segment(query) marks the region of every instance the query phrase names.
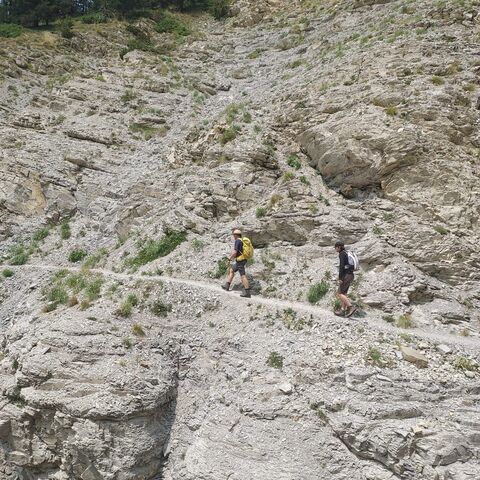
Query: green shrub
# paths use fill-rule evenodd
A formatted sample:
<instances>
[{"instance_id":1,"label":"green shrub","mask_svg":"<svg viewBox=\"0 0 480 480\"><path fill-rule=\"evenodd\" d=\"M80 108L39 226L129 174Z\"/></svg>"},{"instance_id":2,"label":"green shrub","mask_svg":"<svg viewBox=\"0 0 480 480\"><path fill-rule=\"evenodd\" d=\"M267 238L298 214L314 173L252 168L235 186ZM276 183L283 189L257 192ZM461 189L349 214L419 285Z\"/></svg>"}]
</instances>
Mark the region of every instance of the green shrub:
<instances>
[{"instance_id":1,"label":"green shrub","mask_svg":"<svg viewBox=\"0 0 480 480\"><path fill-rule=\"evenodd\" d=\"M80 17L81 22L85 24L93 24L106 23L108 20L108 18L104 13L100 12L93 12L84 15Z\"/></svg>"},{"instance_id":2,"label":"green shrub","mask_svg":"<svg viewBox=\"0 0 480 480\"><path fill-rule=\"evenodd\" d=\"M85 299L83 299L80 304L80 310L83 311L89 308L90 306L91 305L89 300Z\"/></svg>"},{"instance_id":3,"label":"green shrub","mask_svg":"<svg viewBox=\"0 0 480 480\"><path fill-rule=\"evenodd\" d=\"M310 185L310 183L308 179L307 180L306 176L303 175L299 177L300 182L306 185Z\"/></svg>"},{"instance_id":4,"label":"green shrub","mask_svg":"<svg viewBox=\"0 0 480 480\"><path fill-rule=\"evenodd\" d=\"M157 24L156 23L155 30L159 33L170 33L182 36L186 36L190 34L189 28L176 16L168 12L165 11L161 13L161 17Z\"/></svg>"},{"instance_id":5,"label":"green shrub","mask_svg":"<svg viewBox=\"0 0 480 480\"><path fill-rule=\"evenodd\" d=\"M64 221L60 226L60 234L61 238L65 240L70 238L71 236L71 230L68 221Z\"/></svg>"},{"instance_id":6,"label":"green shrub","mask_svg":"<svg viewBox=\"0 0 480 480\"><path fill-rule=\"evenodd\" d=\"M265 217L266 213L267 213L267 209L264 207L258 207L256 210L256 217L259 218Z\"/></svg>"},{"instance_id":7,"label":"green shrub","mask_svg":"<svg viewBox=\"0 0 480 480\"><path fill-rule=\"evenodd\" d=\"M449 230L444 227L440 225L437 225L433 227L436 232L442 235L447 235L449 232Z\"/></svg>"},{"instance_id":8,"label":"green shrub","mask_svg":"<svg viewBox=\"0 0 480 480\"><path fill-rule=\"evenodd\" d=\"M43 227L34 233L32 237L32 240L36 242L44 240L48 235L49 235L50 231L49 227Z\"/></svg>"},{"instance_id":9,"label":"green shrub","mask_svg":"<svg viewBox=\"0 0 480 480\"><path fill-rule=\"evenodd\" d=\"M323 298L329 290L329 284L324 280L311 286L307 294L307 300L312 304L316 304L319 300Z\"/></svg>"},{"instance_id":10,"label":"green shrub","mask_svg":"<svg viewBox=\"0 0 480 480\"><path fill-rule=\"evenodd\" d=\"M137 95L133 90L129 89L128 88L120 98L123 103L127 103L133 100L137 97Z\"/></svg>"},{"instance_id":11,"label":"green shrub","mask_svg":"<svg viewBox=\"0 0 480 480\"><path fill-rule=\"evenodd\" d=\"M285 183L294 179L295 177L295 175L291 172L284 172L282 179L284 183Z\"/></svg>"},{"instance_id":12,"label":"green shrub","mask_svg":"<svg viewBox=\"0 0 480 480\"><path fill-rule=\"evenodd\" d=\"M445 82L444 78L443 78L439 76L434 76L431 78L431 82L435 85L439 86L444 84Z\"/></svg>"},{"instance_id":13,"label":"green shrub","mask_svg":"<svg viewBox=\"0 0 480 480\"><path fill-rule=\"evenodd\" d=\"M83 267L88 268L94 268L104 257L109 252L105 249L102 249L97 252L96 253L91 255L86 258L83 264Z\"/></svg>"},{"instance_id":14,"label":"green shrub","mask_svg":"<svg viewBox=\"0 0 480 480\"><path fill-rule=\"evenodd\" d=\"M209 3L209 11L215 19L219 20L225 17L229 14L230 6L231 3L230 0L209 0L208 5Z\"/></svg>"},{"instance_id":15,"label":"green shrub","mask_svg":"<svg viewBox=\"0 0 480 480\"><path fill-rule=\"evenodd\" d=\"M398 112L397 107L393 105L389 105L391 106L386 107L385 112L387 115L392 116L396 116Z\"/></svg>"},{"instance_id":16,"label":"green shrub","mask_svg":"<svg viewBox=\"0 0 480 480\"><path fill-rule=\"evenodd\" d=\"M139 302L137 295L133 293L132 293L127 296L127 300L126 301L130 303L133 306L137 306Z\"/></svg>"},{"instance_id":17,"label":"green shrub","mask_svg":"<svg viewBox=\"0 0 480 480\"><path fill-rule=\"evenodd\" d=\"M145 51L155 51L155 48L151 41L136 38L136 39L129 40L127 43L127 50L121 57L123 58L124 55L130 51L136 50Z\"/></svg>"},{"instance_id":18,"label":"green shrub","mask_svg":"<svg viewBox=\"0 0 480 480\"><path fill-rule=\"evenodd\" d=\"M186 240L186 233L172 230L167 230L165 234L161 239L156 241L152 240L148 240L143 248L139 251L135 257L127 261L128 266L139 266L144 265L160 257L168 256L172 252L182 243Z\"/></svg>"},{"instance_id":19,"label":"green shrub","mask_svg":"<svg viewBox=\"0 0 480 480\"><path fill-rule=\"evenodd\" d=\"M235 139L240 130L240 128L236 125L232 125L225 129L224 131L220 137L220 143L223 145Z\"/></svg>"},{"instance_id":20,"label":"green shrub","mask_svg":"<svg viewBox=\"0 0 480 480\"><path fill-rule=\"evenodd\" d=\"M471 359L461 356L459 356L454 360L453 365L456 369L464 371L474 371L478 369L478 365L475 364Z\"/></svg>"},{"instance_id":21,"label":"green shrub","mask_svg":"<svg viewBox=\"0 0 480 480\"><path fill-rule=\"evenodd\" d=\"M295 154L291 154L288 156L287 163L288 165L293 168L297 170L301 168L301 164L299 160L299 157Z\"/></svg>"},{"instance_id":22,"label":"green shrub","mask_svg":"<svg viewBox=\"0 0 480 480\"><path fill-rule=\"evenodd\" d=\"M369 347L367 358L368 360L369 361L375 365L379 366L383 365L383 361L381 352L375 347Z\"/></svg>"},{"instance_id":23,"label":"green shrub","mask_svg":"<svg viewBox=\"0 0 480 480\"><path fill-rule=\"evenodd\" d=\"M91 301L95 300L100 297L101 292L101 288L103 284L103 278L99 277L98 277L93 280L89 282L85 288L85 293L87 297L88 300Z\"/></svg>"},{"instance_id":24,"label":"green shrub","mask_svg":"<svg viewBox=\"0 0 480 480\"><path fill-rule=\"evenodd\" d=\"M6 278L11 277L14 275L14 272L10 269L7 268L2 271L2 276Z\"/></svg>"},{"instance_id":25,"label":"green shrub","mask_svg":"<svg viewBox=\"0 0 480 480\"><path fill-rule=\"evenodd\" d=\"M131 303L127 301L124 301L115 312L117 315L125 318L129 317L132 313L133 307Z\"/></svg>"},{"instance_id":26,"label":"green shrub","mask_svg":"<svg viewBox=\"0 0 480 480\"><path fill-rule=\"evenodd\" d=\"M85 258L88 254L84 249L76 249L71 251L68 257L68 259L71 263L75 263L79 262Z\"/></svg>"},{"instance_id":27,"label":"green shrub","mask_svg":"<svg viewBox=\"0 0 480 480\"><path fill-rule=\"evenodd\" d=\"M203 250L205 246L205 242L201 240L197 239L194 239L192 242L192 248L197 252L201 251Z\"/></svg>"},{"instance_id":28,"label":"green shrub","mask_svg":"<svg viewBox=\"0 0 480 480\"><path fill-rule=\"evenodd\" d=\"M164 304L161 300L157 300L151 305L150 309L153 314L160 317L166 317L168 314L172 309L172 305L170 304Z\"/></svg>"},{"instance_id":29,"label":"green shrub","mask_svg":"<svg viewBox=\"0 0 480 480\"><path fill-rule=\"evenodd\" d=\"M122 341L122 345L123 344L125 348L130 349L132 346L132 342L130 338L128 337L124 337Z\"/></svg>"},{"instance_id":30,"label":"green shrub","mask_svg":"<svg viewBox=\"0 0 480 480\"><path fill-rule=\"evenodd\" d=\"M210 272L209 276L213 278L220 278L226 275L230 265L229 261L226 257L222 259L217 261L217 269L214 271Z\"/></svg>"},{"instance_id":31,"label":"green shrub","mask_svg":"<svg viewBox=\"0 0 480 480\"><path fill-rule=\"evenodd\" d=\"M281 369L283 366L283 360L284 360L283 356L278 353L274 351L270 353L266 363L270 366L274 368Z\"/></svg>"},{"instance_id":32,"label":"green shrub","mask_svg":"<svg viewBox=\"0 0 480 480\"><path fill-rule=\"evenodd\" d=\"M45 296L47 301L53 304L67 304L69 297L67 292L64 287L55 285L51 289L47 290Z\"/></svg>"},{"instance_id":33,"label":"green shrub","mask_svg":"<svg viewBox=\"0 0 480 480\"><path fill-rule=\"evenodd\" d=\"M412 318L410 314L405 314L400 316L397 320L397 325L398 327L407 329L409 328L413 328L415 325Z\"/></svg>"},{"instance_id":34,"label":"green shrub","mask_svg":"<svg viewBox=\"0 0 480 480\"><path fill-rule=\"evenodd\" d=\"M12 251L12 253L10 259L10 263L13 265L23 265L28 262L29 257L29 253L24 249L26 248L22 245L17 245Z\"/></svg>"},{"instance_id":35,"label":"green shrub","mask_svg":"<svg viewBox=\"0 0 480 480\"><path fill-rule=\"evenodd\" d=\"M68 39L72 38L74 35L74 33L72 29L73 27L73 20L69 19L70 18L66 18L61 20L58 22L58 28L62 37Z\"/></svg>"},{"instance_id":36,"label":"green shrub","mask_svg":"<svg viewBox=\"0 0 480 480\"><path fill-rule=\"evenodd\" d=\"M132 333L137 336L145 336L145 332L140 324L136 323L132 325Z\"/></svg>"},{"instance_id":37,"label":"green shrub","mask_svg":"<svg viewBox=\"0 0 480 480\"><path fill-rule=\"evenodd\" d=\"M17 37L21 35L23 30L21 26L14 24L0 24L0 37L7 38L13 38Z\"/></svg>"},{"instance_id":38,"label":"green shrub","mask_svg":"<svg viewBox=\"0 0 480 480\"><path fill-rule=\"evenodd\" d=\"M87 285L87 279L85 275L81 273L76 273L69 275L65 280L65 285L72 290L73 290L74 293L78 293L85 289Z\"/></svg>"}]
</instances>

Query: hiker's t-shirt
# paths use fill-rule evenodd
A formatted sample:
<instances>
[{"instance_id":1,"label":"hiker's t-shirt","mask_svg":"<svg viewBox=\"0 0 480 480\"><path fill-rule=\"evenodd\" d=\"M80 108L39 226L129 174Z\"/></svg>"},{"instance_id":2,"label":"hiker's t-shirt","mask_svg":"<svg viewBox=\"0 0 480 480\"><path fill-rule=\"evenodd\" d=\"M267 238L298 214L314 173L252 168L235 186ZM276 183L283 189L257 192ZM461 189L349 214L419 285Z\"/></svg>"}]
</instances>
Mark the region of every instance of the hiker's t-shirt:
<instances>
[{"instance_id":1,"label":"hiker's t-shirt","mask_svg":"<svg viewBox=\"0 0 480 480\"><path fill-rule=\"evenodd\" d=\"M348 259L348 255L346 251L347 250L342 250L339 254L340 265L339 266L339 279L342 280L346 274L353 274L354 268L353 266L349 264Z\"/></svg>"},{"instance_id":2,"label":"hiker's t-shirt","mask_svg":"<svg viewBox=\"0 0 480 480\"><path fill-rule=\"evenodd\" d=\"M234 245L234 249L237 252L236 257L237 258L243 254L243 243L241 239L236 239Z\"/></svg>"}]
</instances>

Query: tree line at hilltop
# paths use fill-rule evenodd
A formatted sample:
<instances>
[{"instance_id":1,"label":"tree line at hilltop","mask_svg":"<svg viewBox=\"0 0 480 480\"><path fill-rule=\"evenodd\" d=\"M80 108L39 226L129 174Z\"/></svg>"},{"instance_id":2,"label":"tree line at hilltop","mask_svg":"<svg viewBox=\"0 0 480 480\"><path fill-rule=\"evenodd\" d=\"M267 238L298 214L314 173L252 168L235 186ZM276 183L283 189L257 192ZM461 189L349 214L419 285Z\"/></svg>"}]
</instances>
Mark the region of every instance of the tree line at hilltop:
<instances>
[{"instance_id":1,"label":"tree line at hilltop","mask_svg":"<svg viewBox=\"0 0 480 480\"><path fill-rule=\"evenodd\" d=\"M13 23L29 27L36 27L49 24L57 19L80 16L88 23L99 23L114 16L129 18L148 16L148 9L174 7L180 11L195 10L210 10L218 18L225 15L228 10L229 0L0 0L0 23Z\"/></svg>"}]
</instances>

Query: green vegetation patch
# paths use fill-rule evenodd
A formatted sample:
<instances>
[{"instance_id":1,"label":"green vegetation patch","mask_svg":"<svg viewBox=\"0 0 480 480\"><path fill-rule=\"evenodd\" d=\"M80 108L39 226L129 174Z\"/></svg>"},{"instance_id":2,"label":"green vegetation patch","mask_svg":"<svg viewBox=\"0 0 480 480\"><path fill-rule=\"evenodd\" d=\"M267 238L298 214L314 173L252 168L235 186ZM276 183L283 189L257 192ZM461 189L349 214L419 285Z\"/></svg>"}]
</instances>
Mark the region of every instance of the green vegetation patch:
<instances>
[{"instance_id":1,"label":"green vegetation patch","mask_svg":"<svg viewBox=\"0 0 480 480\"><path fill-rule=\"evenodd\" d=\"M273 351L272 351L267 359L267 365L274 368L280 369L283 367L283 363L284 357L277 352Z\"/></svg>"},{"instance_id":2,"label":"green vegetation patch","mask_svg":"<svg viewBox=\"0 0 480 480\"><path fill-rule=\"evenodd\" d=\"M328 283L325 279L311 286L307 294L307 300L312 304L316 304L326 295L330 288Z\"/></svg>"},{"instance_id":3,"label":"green vegetation patch","mask_svg":"<svg viewBox=\"0 0 480 480\"><path fill-rule=\"evenodd\" d=\"M229 262L227 258L223 258L223 259L217 261L217 266L216 270L209 272L209 276L216 279L221 278L226 275L227 272L229 268Z\"/></svg>"},{"instance_id":4,"label":"green vegetation patch","mask_svg":"<svg viewBox=\"0 0 480 480\"><path fill-rule=\"evenodd\" d=\"M44 309L46 313L54 310L60 305L68 305L72 307L79 304L79 300L77 296L81 294L83 298L80 303L80 307L83 310L89 307L92 301L100 297L103 281L103 277L97 275L93 275L88 272L71 273L67 270L59 270L52 278L52 283L42 289L43 298L48 302Z\"/></svg>"},{"instance_id":5,"label":"green vegetation patch","mask_svg":"<svg viewBox=\"0 0 480 480\"><path fill-rule=\"evenodd\" d=\"M50 228L48 227L43 227L35 232L32 237L32 240L36 242L44 240L49 234L50 232Z\"/></svg>"},{"instance_id":6,"label":"green vegetation patch","mask_svg":"<svg viewBox=\"0 0 480 480\"><path fill-rule=\"evenodd\" d=\"M12 277L14 274L13 270L7 268L2 271L2 276L6 278Z\"/></svg>"},{"instance_id":7,"label":"green vegetation patch","mask_svg":"<svg viewBox=\"0 0 480 480\"><path fill-rule=\"evenodd\" d=\"M23 245L16 245L12 250L10 256L10 263L13 265L23 265L27 263L30 254Z\"/></svg>"},{"instance_id":8,"label":"green vegetation patch","mask_svg":"<svg viewBox=\"0 0 480 480\"><path fill-rule=\"evenodd\" d=\"M0 37L7 38L15 38L21 35L24 29L20 26L15 24L6 24L0 23Z\"/></svg>"},{"instance_id":9,"label":"green vegetation patch","mask_svg":"<svg viewBox=\"0 0 480 480\"><path fill-rule=\"evenodd\" d=\"M187 236L185 232L183 232L172 230L167 230L164 236L159 240L147 240L143 248L142 247L135 257L127 261L127 266L142 266L161 257L167 256L176 249L179 245L185 241Z\"/></svg>"},{"instance_id":10,"label":"green vegetation patch","mask_svg":"<svg viewBox=\"0 0 480 480\"><path fill-rule=\"evenodd\" d=\"M64 221L60 226L60 237L65 240L70 238L71 236L71 230L68 221Z\"/></svg>"},{"instance_id":11,"label":"green vegetation patch","mask_svg":"<svg viewBox=\"0 0 480 480\"><path fill-rule=\"evenodd\" d=\"M75 249L70 252L68 259L71 263L76 263L82 261L88 254L86 250L82 249Z\"/></svg>"},{"instance_id":12,"label":"green vegetation patch","mask_svg":"<svg viewBox=\"0 0 480 480\"><path fill-rule=\"evenodd\" d=\"M181 36L188 36L191 32L187 25L177 16L170 13L164 10L161 15L161 16L154 29L159 33L168 33L175 34Z\"/></svg>"},{"instance_id":13,"label":"green vegetation patch","mask_svg":"<svg viewBox=\"0 0 480 480\"><path fill-rule=\"evenodd\" d=\"M168 313L172 311L172 305L170 304L166 304L160 300L156 300L151 306L150 309L153 314L159 317L165 317L169 314Z\"/></svg>"}]
</instances>

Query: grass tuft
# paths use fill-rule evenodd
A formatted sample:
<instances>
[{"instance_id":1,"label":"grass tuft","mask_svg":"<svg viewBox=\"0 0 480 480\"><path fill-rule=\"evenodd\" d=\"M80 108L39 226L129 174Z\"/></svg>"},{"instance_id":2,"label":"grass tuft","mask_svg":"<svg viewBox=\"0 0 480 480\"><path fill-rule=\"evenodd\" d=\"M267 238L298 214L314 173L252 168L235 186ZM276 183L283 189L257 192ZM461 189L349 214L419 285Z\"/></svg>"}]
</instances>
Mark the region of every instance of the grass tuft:
<instances>
[{"instance_id":1,"label":"grass tuft","mask_svg":"<svg viewBox=\"0 0 480 480\"><path fill-rule=\"evenodd\" d=\"M316 304L326 295L329 290L329 285L327 281L323 280L311 286L307 294L307 300L312 304Z\"/></svg>"},{"instance_id":2,"label":"grass tuft","mask_svg":"<svg viewBox=\"0 0 480 480\"><path fill-rule=\"evenodd\" d=\"M135 257L127 261L127 266L137 267L144 265L161 257L167 256L172 252L182 243L186 240L186 233L172 230L168 230L160 240L147 240L144 247L139 251Z\"/></svg>"}]
</instances>

